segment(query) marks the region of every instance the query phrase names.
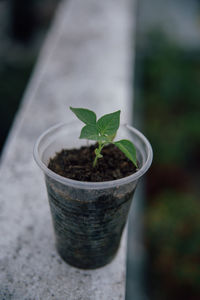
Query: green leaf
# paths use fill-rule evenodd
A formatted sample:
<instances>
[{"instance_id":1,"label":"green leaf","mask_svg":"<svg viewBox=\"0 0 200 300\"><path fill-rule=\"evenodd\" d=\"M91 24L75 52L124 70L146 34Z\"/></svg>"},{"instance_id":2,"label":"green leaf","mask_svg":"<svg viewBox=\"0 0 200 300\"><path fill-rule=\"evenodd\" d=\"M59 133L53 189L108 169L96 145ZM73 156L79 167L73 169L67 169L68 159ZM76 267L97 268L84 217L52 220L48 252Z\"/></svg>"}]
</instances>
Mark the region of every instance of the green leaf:
<instances>
[{"instance_id":1,"label":"green leaf","mask_svg":"<svg viewBox=\"0 0 200 300\"><path fill-rule=\"evenodd\" d=\"M124 153L126 157L130 159L137 168L136 150L134 145L128 140L121 140L114 143L123 153Z\"/></svg>"},{"instance_id":2,"label":"green leaf","mask_svg":"<svg viewBox=\"0 0 200 300\"><path fill-rule=\"evenodd\" d=\"M100 151L97 147L95 150L95 154L98 158L102 158L103 156L100 152Z\"/></svg>"},{"instance_id":3,"label":"green leaf","mask_svg":"<svg viewBox=\"0 0 200 300\"><path fill-rule=\"evenodd\" d=\"M113 113L107 114L101 117L97 122L97 126L99 131L101 135L114 135L118 129L119 127L120 114L120 110Z\"/></svg>"},{"instance_id":4,"label":"green leaf","mask_svg":"<svg viewBox=\"0 0 200 300\"><path fill-rule=\"evenodd\" d=\"M87 109L81 108L74 108L70 107L71 110L77 117L79 119L87 125L92 125L96 124L96 114L92 111Z\"/></svg>"},{"instance_id":5,"label":"green leaf","mask_svg":"<svg viewBox=\"0 0 200 300\"><path fill-rule=\"evenodd\" d=\"M99 139L99 135L98 130L96 125L86 125L82 128L80 136L80 139L88 139L98 141Z\"/></svg>"},{"instance_id":6,"label":"green leaf","mask_svg":"<svg viewBox=\"0 0 200 300\"><path fill-rule=\"evenodd\" d=\"M98 137L98 141L110 143L112 141L109 136L103 135L101 135Z\"/></svg>"},{"instance_id":7,"label":"green leaf","mask_svg":"<svg viewBox=\"0 0 200 300\"><path fill-rule=\"evenodd\" d=\"M106 136L107 140L107 141L112 142L116 136L116 131L114 134Z\"/></svg>"}]
</instances>

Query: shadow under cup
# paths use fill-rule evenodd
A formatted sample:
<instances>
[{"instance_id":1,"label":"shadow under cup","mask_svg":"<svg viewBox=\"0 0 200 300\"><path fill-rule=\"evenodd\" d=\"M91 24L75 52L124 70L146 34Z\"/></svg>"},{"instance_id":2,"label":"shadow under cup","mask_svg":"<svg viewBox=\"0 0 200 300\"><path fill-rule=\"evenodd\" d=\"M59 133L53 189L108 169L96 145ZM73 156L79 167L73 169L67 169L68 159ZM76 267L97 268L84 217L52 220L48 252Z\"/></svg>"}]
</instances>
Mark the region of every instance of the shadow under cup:
<instances>
[{"instance_id":1,"label":"shadow under cup","mask_svg":"<svg viewBox=\"0 0 200 300\"><path fill-rule=\"evenodd\" d=\"M56 247L61 257L68 263L76 267L86 269L92 269L103 266L111 261L114 257L119 247L122 234L125 225L135 189L139 178L144 175L150 166L152 161L152 150L150 144L143 134L134 128L128 125L120 125L116 139L128 139L132 141L136 147L137 157L139 164L139 170L135 173L129 176L117 180L102 182L83 182L65 178L51 171L47 166L50 158L63 148L67 149L78 148L84 145L87 145L86 141L78 139L82 125L80 122L73 122L68 124L62 123L50 128L39 137L34 148L34 157L37 163L44 173L48 196L52 217L56 240Z\"/></svg>"}]
</instances>

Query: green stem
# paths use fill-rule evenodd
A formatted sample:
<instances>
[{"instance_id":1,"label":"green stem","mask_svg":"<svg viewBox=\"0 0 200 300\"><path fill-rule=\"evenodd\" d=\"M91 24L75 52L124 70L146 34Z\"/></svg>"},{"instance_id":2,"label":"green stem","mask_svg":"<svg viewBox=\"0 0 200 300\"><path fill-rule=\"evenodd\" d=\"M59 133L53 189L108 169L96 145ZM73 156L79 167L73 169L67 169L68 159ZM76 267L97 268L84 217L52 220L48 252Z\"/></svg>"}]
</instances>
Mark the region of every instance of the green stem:
<instances>
[{"instance_id":1,"label":"green stem","mask_svg":"<svg viewBox=\"0 0 200 300\"><path fill-rule=\"evenodd\" d=\"M99 142L98 145L99 143L98 152L98 156L95 152L96 156L93 163L93 167L95 167L97 163L98 158L102 156L100 156L102 150L106 143Z\"/></svg>"},{"instance_id":2,"label":"green stem","mask_svg":"<svg viewBox=\"0 0 200 300\"><path fill-rule=\"evenodd\" d=\"M96 156L94 161L93 162L93 167L95 167L98 159L98 156Z\"/></svg>"}]
</instances>

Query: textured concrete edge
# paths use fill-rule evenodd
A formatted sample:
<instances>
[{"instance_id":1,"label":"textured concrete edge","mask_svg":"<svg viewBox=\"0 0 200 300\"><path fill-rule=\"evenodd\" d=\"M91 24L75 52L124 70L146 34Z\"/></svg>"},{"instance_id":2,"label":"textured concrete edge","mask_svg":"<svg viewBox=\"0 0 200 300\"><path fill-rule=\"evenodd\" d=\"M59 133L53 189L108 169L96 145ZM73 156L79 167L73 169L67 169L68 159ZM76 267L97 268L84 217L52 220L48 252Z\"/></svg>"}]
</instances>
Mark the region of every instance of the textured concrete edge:
<instances>
[{"instance_id":1,"label":"textured concrete edge","mask_svg":"<svg viewBox=\"0 0 200 300\"><path fill-rule=\"evenodd\" d=\"M64 1L60 6L57 13L50 32L49 33L43 48L39 57L38 62L32 75L32 78L27 88L19 111L14 122L13 127L6 145L4 149L4 153L2 159L2 163L1 167L6 167L7 159L9 159L9 152L11 151L11 147L17 143L16 139L21 135L25 123L25 119L27 112L33 103L35 99L34 99L43 79L46 70L46 66L50 63L51 56L59 42L60 37L65 29L65 22L64 20L66 12L66 6L70 4L68 1ZM124 290L125 274L126 244L126 229L121 242L121 246L116 263L118 264L116 269L121 272L121 282L115 282L116 289L115 293L118 294L118 298L114 299L124 299ZM88 272L88 274L92 274L92 282L93 290L95 290L99 284L99 289L104 287L104 278L105 272L103 268L95 271ZM115 268L110 264L107 269L108 274L113 274ZM97 290L95 299L100 299L101 292ZM112 289L108 289L110 293ZM107 295L108 299L112 299ZM109 294L111 298L112 295L113 294Z\"/></svg>"}]
</instances>

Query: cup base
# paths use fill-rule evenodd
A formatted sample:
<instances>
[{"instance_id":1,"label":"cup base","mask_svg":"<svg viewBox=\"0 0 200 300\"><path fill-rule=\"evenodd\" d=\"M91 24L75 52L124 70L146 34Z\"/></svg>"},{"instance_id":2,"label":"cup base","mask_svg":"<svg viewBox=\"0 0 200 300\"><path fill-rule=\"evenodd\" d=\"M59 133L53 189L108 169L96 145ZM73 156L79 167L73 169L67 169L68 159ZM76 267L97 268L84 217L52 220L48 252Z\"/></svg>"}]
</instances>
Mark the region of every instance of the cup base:
<instances>
[{"instance_id":1,"label":"cup base","mask_svg":"<svg viewBox=\"0 0 200 300\"><path fill-rule=\"evenodd\" d=\"M100 268L112 262L115 257L116 257L119 247L117 248L113 254L108 257L104 256L92 258L88 255L87 259L84 259L80 260L75 257L69 257L66 252L62 251L57 245L56 247L57 251L60 256L64 261L66 263L74 267L85 270L90 270Z\"/></svg>"}]
</instances>

